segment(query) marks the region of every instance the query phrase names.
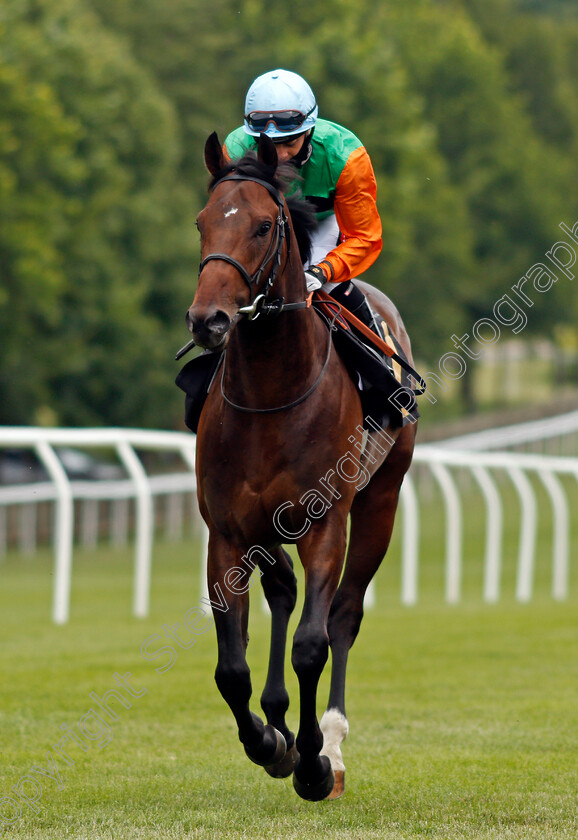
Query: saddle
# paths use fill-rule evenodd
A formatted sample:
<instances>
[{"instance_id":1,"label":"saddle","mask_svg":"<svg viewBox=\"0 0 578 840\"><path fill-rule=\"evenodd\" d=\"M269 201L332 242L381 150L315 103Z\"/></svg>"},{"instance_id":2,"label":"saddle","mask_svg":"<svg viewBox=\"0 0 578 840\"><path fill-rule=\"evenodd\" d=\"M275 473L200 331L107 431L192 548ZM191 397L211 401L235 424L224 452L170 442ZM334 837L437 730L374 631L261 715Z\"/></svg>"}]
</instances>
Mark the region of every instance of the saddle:
<instances>
[{"instance_id":1,"label":"saddle","mask_svg":"<svg viewBox=\"0 0 578 840\"><path fill-rule=\"evenodd\" d=\"M383 333L383 339L392 352L392 356L381 353L352 329L334 303L318 299L314 304L315 311L331 331L333 343L359 393L363 411L365 428L403 427L410 422L415 422L419 416L416 397L420 392L415 389L417 375L410 365L404 352L384 321L380 322ZM185 424L192 432L196 433L204 404L224 357L222 352L205 351L185 365L176 377L175 383L185 394Z\"/></svg>"},{"instance_id":2,"label":"saddle","mask_svg":"<svg viewBox=\"0 0 578 840\"><path fill-rule=\"evenodd\" d=\"M335 304L326 297L322 301L318 301L315 308L331 330L334 345L359 393L364 415L364 428L374 429L376 425L383 429L387 427L403 427L419 418L416 396L424 391L416 389L416 384L425 384L411 366L405 353L386 323L374 311L374 317L382 333L380 337L389 349L388 355L381 353L373 343L349 324L343 315L336 311ZM368 424L368 418L374 422Z\"/></svg>"}]
</instances>

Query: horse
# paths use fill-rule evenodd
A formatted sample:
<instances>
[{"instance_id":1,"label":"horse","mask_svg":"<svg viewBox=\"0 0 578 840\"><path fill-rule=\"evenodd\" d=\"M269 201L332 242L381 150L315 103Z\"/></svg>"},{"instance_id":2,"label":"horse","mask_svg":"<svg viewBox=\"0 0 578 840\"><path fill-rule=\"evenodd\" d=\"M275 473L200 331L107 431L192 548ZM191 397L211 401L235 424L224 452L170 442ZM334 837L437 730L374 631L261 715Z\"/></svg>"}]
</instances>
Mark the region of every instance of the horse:
<instances>
[{"instance_id":1,"label":"horse","mask_svg":"<svg viewBox=\"0 0 578 840\"><path fill-rule=\"evenodd\" d=\"M233 162L226 160L215 132L205 144L205 164L210 174L209 197L196 222L201 236L201 261L195 297L185 317L195 345L222 354L222 363L206 399L198 424L196 469L199 507L209 532L207 574L218 647L215 681L236 720L238 735L248 757L275 778L291 776L298 796L313 801L341 796L345 781L341 744L350 729L344 707L347 657L361 625L365 592L384 557L390 541L401 484L411 462L416 431L414 422L382 430L365 427L359 390L334 347L327 325L309 304L303 266L308 236L305 202L287 195L287 174L271 139L261 134L257 151ZM267 724L250 708L251 678L247 662L249 589L259 576L272 619L268 673L260 702ZM292 559L283 546L294 544L304 571L304 606L292 641L291 662L299 683L299 724L296 737L285 722L289 699L284 677L288 621L296 603L297 586ZM411 361L410 341L396 307L381 291L356 280ZM318 683L331 649L331 681L327 709L319 723L316 713Z\"/></svg>"}]
</instances>

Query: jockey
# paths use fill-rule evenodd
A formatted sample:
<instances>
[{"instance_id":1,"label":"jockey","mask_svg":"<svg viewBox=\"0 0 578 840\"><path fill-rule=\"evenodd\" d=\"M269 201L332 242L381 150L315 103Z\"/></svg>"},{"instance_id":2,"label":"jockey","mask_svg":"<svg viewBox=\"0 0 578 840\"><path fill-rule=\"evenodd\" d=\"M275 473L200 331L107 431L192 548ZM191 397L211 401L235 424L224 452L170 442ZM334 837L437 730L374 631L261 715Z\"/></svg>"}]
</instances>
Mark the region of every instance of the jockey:
<instances>
[{"instance_id":1,"label":"jockey","mask_svg":"<svg viewBox=\"0 0 578 840\"><path fill-rule=\"evenodd\" d=\"M236 160L254 148L261 133L268 135L276 145L280 162L290 161L296 166L302 179L301 189L304 195L316 208L318 229L314 237L310 264L305 265L308 292L322 288L369 327L380 333L364 293L350 281L371 266L379 255L382 245L382 228L376 202L376 181L369 155L359 139L350 131L335 123L318 118L318 107L312 89L300 75L282 68L260 75L251 85L246 96L244 124L229 134L225 141L224 151L229 160Z\"/></svg>"}]
</instances>

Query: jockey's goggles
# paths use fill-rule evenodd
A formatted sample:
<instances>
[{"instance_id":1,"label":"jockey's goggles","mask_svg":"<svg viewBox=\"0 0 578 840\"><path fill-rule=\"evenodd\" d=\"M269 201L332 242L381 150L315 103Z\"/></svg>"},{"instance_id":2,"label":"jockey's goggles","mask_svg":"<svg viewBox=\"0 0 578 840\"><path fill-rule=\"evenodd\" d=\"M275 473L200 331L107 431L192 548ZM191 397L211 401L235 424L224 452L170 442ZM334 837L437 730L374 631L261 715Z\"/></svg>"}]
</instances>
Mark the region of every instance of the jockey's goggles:
<instances>
[{"instance_id":1,"label":"jockey's goggles","mask_svg":"<svg viewBox=\"0 0 578 840\"><path fill-rule=\"evenodd\" d=\"M305 114L297 110L267 111L253 111L244 117L251 131L263 132L271 122L281 131L293 131L301 127L306 119L311 115L317 106L315 103L314 106Z\"/></svg>"}]
</instances>

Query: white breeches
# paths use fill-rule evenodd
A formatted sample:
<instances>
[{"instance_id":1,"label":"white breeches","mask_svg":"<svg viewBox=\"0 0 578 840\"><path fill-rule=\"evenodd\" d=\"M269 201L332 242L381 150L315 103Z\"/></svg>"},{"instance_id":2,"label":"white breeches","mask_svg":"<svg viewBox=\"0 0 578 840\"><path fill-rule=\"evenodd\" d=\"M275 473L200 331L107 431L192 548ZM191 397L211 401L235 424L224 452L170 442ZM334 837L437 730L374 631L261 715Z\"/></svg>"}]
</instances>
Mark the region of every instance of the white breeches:
<instances>
[{"instance_id":1,"label":"white breeches","mask_svg":"<svg viewBox=\"0 0 578 840\"><path fill-rule=\"evenodd\" d=\"M304 266L305 270L310 265L317 265L324 259L329 252L335 248L339 240L340 232L335 214L331 214L320 222L312 238L311 259ZM322 288L329 294L339 283L326 282Z\"/></svg>"}]
</instances>

